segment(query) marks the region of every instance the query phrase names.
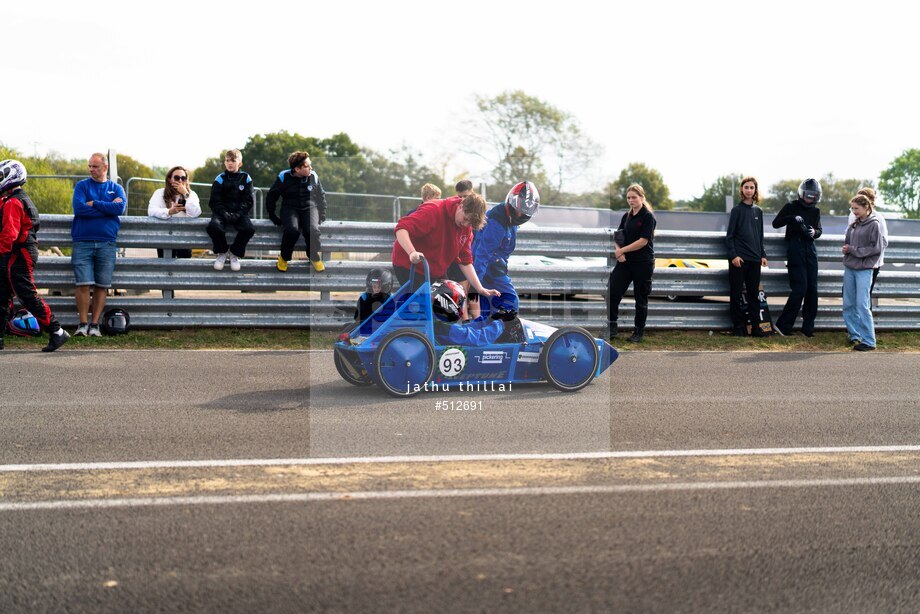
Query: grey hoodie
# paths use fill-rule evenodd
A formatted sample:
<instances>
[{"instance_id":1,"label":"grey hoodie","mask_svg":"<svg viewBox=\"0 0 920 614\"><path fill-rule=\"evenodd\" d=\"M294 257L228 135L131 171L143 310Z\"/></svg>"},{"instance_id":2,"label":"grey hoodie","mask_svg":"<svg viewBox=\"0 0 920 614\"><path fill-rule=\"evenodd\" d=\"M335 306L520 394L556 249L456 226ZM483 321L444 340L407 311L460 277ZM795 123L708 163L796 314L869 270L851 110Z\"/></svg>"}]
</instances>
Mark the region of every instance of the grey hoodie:
<instances>
[{"instance_id":1,"label":"grey hoodie","mask_svg":"<svg viewBox=\"0 0 920 614\"><path fill-rule=\"evenodd\" d=\"M880 230L880 225L874 212L863 221L852 224L847 227L845 243L850 246L849 253L843 255L843 263L845 267L856 270L862 270L875 268L881 255L883 246L882 234Z\"/></svg>"}]
</instances>

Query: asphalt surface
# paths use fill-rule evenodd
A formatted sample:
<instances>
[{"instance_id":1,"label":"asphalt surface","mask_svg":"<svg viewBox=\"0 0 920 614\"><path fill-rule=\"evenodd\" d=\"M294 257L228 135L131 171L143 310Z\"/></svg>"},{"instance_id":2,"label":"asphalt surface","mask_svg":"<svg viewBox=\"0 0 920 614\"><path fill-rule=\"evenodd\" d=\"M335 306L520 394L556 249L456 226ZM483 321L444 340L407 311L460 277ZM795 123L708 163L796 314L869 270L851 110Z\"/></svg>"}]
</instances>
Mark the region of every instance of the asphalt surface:
<instances>
[{"instance_id":1,"label":"asphalt surface","mask_svg":"<svg viewBox=\"0 0 920 614\"><path fill-rule=\"evenodd\" d=\"M0 352L0 612L39 611L753 611L916 611L920 598L920 368L919 354L697 353L625 352L605 376L577 394L564 394L542 384L500 392L428 393L409 400L392 399L372 388L354 388L337 378L329 352L60 352L53 354ZM474 401L476 410L438 410L437 401Z\"/></svg>"}]
</instances>

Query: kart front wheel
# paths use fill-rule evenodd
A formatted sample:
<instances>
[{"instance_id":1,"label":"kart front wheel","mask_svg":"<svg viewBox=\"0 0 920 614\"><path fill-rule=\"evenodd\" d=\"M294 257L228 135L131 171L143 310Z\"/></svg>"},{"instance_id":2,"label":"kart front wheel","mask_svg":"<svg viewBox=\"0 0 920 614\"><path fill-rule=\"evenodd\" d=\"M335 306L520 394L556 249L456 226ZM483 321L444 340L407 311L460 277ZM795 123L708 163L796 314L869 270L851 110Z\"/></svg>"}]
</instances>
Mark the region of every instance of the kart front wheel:
<instances>
[{"instance_id":1,"label":"kart front wheel","mask_svg":"<svg viewBox=\"0 0 920 614\"><path fill-rule=\"evenodd\" d=\"M558 390L566 392L575 392L587 386L593 379L597 370L600 357L594 337L587 331L579 327L563 327L554 332L544 344L540 357L540 363L547 381Z\"/></svg>"},{"instance_id":2,"label":"kart front wheel","mask_svg":"<svg viewBox=\"0 0 920 614\"><path fill-rule=\"evenodd\" d=\"M376 382L390 395L404 398L416 395L433 376L435 365L435 356L434 349L428 337L418 330L411 329L395 330L385 337L377 349L374 363Z\"/></svg>"}]
</instances>

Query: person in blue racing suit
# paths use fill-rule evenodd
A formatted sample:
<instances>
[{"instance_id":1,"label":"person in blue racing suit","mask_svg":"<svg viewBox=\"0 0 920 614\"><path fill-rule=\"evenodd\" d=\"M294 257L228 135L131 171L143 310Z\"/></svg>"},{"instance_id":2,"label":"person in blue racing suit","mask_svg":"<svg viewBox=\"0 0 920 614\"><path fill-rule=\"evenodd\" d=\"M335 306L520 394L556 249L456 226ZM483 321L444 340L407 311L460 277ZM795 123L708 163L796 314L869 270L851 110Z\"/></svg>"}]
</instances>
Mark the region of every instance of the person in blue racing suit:
<instances>
[{"instance_id":1,"label":"person in blue racing suit","mask_svg":"<svg viewBox=\"0 0 920 614\"><path fill-rule=\"evenodd\" d=\"M461 285L457 282L450 280L438 280L431 285L432 307L435 318L433 323L436 341L442 345L458 345L470 347L481 347L497 343L507 343L522 342L524 338L522 325L515 311L495 310L490 318L483 316L465 323L460 322L465 295Z\"/></svg>"},{"instance_id":2,"label":"person in blue racing suit","mask_svg":"<svg viewBox=\"0 0 920 614\"><path fill-rule=\"evenodd\" d=\"M538 209L540 200L539 193L533 182L523 181L515 185L508 193L505 200L494 207L487 214L487 223L483 229L475 233L472 248L474 260L474 268L485 286L499 290L501 295L497 297L488 297L481 301L480 315L488 317L494 310L519 311L519 299L515 288L508 274L508 260L516 246L516 236L518 227L531 219Z\"/></svg>"}]
</instances>

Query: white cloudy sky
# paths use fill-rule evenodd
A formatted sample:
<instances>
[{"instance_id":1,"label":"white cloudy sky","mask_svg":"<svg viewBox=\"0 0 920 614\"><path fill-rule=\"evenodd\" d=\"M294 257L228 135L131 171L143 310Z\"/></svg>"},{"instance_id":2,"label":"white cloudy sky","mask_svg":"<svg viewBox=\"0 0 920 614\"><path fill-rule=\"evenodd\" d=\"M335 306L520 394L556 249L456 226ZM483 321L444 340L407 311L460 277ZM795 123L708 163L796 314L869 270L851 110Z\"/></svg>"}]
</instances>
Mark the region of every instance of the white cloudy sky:
<instances>
[{"instance_id":1,"label":"white cloudy sky","mask_svg":"<svg viewBox=\"0 0 920 614\"><path fill-rule=\"evenodd\" d=\"M920 146L917 26L920 10L911 2L873 1L674 2L659 0L620 2L557 1L373 2L360 1L258 2L97 1L89 2L18 2L15 11L4 11L5 87L0 142L29 153L56 151L73 158L110 147L153 165L196 165L228 146L241 146L250 135L283 129L321 138L345 131L358 143L384 152L405 143L419 150L428 164L450 159L449 174L467 170L478 180L488 171L455 151L472 110L471 97L519 88L574 115L604 151L593 177L600 187L630 162L639 161L661 171L675 198L692 198L719 175L737 172L756 174L762 183L834 173L837 177L874 178L904 149Z\"/></svg>"}]
</instances>

